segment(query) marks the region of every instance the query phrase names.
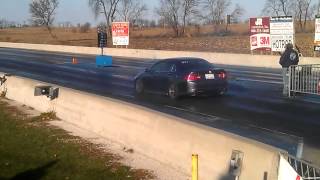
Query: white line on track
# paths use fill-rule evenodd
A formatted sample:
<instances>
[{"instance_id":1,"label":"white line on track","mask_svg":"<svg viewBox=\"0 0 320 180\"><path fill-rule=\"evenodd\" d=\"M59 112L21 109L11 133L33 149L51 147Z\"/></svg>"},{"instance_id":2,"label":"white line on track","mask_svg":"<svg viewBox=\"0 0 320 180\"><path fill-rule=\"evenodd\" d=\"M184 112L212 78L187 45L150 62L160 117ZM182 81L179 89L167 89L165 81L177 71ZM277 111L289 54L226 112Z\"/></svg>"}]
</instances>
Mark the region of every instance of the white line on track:
<instances>
[{"instance_id":1,"label":"white line on track","mask_svg":"<svg viewBox=\"0 0 320 180\"><path fill-rule=\"evenodd\" d=\"M301 137L286 133L279 131L274 130L262 127L257 126L252 124L248 124L249 126L249 127L253 128L258 129L269 132L276 134L278 134L288 136L295 138L297 138L301 139ZM165 107L166 107L182 111L196 114L213 118L214 121L219 120L223 120L227 121L224 119L222 119L218 117L207 114L196 112L191 111L184 109L166 105Z\"/></svg>"},{"instance_id":2,"label":"white line on track","mask_svg":"<svg viewBox=\"0 0 320 180\"><path fill-rule=\"evenodd\" d=\"M182 111L191 113L200 115L212 118L212 120L216 121L217 120L222 120L222 119L216 116L211 115L198 112L191 111L186 109L176 107L167 105L165 105L165 107L173 109Z\"/></svg>"},{"instance_id":3,"label":"white line on track","mask_svg":"<svg viewBox=\"0 0 320 180\"><path fill-rule=\"evenodd\" d=\"M268 81L260 80L245 78L236 78L236 80L241 81L245 81L258 82L262 83L277 84L284 84L282 82L276 81Z\"/></svg>"},{"instance_id":4,"label":"white line on track","mask_svg":"<svg viewBox=\"0 0 320 180\"><path fill-rule=\"evenodd\" d=\"M295 135L294 135L286 133L279 131L266 128L257 126L252 124L249 124L249 126L254 128L259 129L270 132L279 134L292 137L300 139L301 139L303 138Z\"/></svg>"},{"instance_id":5,"label":"white line on track","mask_svg":"<svg viewBox=\"0 0 320 180\"><path fill-rule=\"evenodd\" d=\"M255 74L271 76L275 76L282 77L282 75L278 73L270 73L264 72L254 71L238 70L230 69L226 69L227 72L238 73L242 73Z\"/></svg>"},{"instance_id":6,"label":"white line on track","mask_svg":"<svg viewBox=\"0 0 320 180\"><path fill-rule=\"evenodd\" d=\"M120 96L132 99L136 98L134 97L136 96L126 94L119 94Z\"/></svg>"}]
</instances>

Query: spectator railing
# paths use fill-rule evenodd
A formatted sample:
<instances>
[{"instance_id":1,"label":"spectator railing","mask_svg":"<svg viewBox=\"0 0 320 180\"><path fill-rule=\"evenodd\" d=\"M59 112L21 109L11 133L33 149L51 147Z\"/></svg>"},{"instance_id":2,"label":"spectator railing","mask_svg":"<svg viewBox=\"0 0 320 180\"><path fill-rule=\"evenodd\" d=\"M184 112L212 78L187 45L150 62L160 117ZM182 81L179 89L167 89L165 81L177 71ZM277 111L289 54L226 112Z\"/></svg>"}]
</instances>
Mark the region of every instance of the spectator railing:
<instances>
[{"instance_id":1,"label":"spectator railing","mask_svg":"<svg viewBox=\"0 0 320 180\"><path fill-rule=\"evenodd\" d=\"M293 96L298 93L316 95L320 95L320 65L316 64L312 65L300 65L290 66L289 69L289 97Z\"/></svg>"},{"instance_id":2,"label":"spectator railing","mask_svg":"<svg viewBox=\"0 0 320 180\"><path fill-rule=\"evenodd\" d=\"M289 163L294 169L302 178L304 180L320 180L320 168L313 165L305 161L299 159L293 156L287 155L287 159Z\"/></svg>"}]
</instances>

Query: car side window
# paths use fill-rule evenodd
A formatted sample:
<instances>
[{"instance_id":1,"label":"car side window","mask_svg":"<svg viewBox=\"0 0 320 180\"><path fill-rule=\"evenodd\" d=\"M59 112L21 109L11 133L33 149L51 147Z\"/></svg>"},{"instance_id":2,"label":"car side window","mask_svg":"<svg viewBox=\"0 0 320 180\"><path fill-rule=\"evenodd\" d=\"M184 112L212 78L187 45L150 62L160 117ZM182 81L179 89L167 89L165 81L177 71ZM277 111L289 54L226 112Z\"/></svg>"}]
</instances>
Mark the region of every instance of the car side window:
<instances>
[{"instance_id":1,"label":"car side window","mask_svg":"<svg viewBox=\"0 0 320 180\"><path fill-rule=\"evenodd\" d=\"M160 62L156 64L150 69L154 72L170 72L171 68L171 64L166 62Z\"/></svg>"}]
</instances>

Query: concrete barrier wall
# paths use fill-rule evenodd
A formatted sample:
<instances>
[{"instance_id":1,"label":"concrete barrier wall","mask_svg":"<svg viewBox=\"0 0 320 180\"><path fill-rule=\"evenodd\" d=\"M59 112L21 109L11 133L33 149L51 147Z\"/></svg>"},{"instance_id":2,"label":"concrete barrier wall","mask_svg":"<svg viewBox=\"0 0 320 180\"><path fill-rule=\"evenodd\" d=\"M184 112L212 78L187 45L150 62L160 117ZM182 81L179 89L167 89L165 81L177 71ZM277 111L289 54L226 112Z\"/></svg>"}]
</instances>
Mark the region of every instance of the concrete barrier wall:
<instances>
[{"instance_id":1,"label":"concrete barrier wall","mask_svg":"<svg viewBox=\"0 0 320 180\"><path fill-rule=\"evenodd\" d=\"M198 57L203 58L213 63L219 64L234 65L254 67L276 68L280 68L279 61L279 56L256 55L242 54L220 53L200 52L178 51L168 51L152 50L130 49L124 49L108 48L106 51L107 54L113 56L129 57L136 58L159 59L169 58L176 57ZM67 46L57 45L35 44L13 43L0 42L0 47L13 48L48 51L61 52L73 53L80 54L91 54L93 55L100 54L100 49L93 47ZM300 64L320 64L320 58L303 57L301 60Z\"/></svg>"},{"instance_id":2,"label":"concrete barrier wall","mask_svg":"<svg viewBox=\"0 0 320 180\"><path fill-rule=\"evenodd\" d=\"M122 144L128 148L132 148L135 152L139 152L170 166L180 171L191 175L191 156L194 152L199 155L199 172L201 180L224 180L228 172L232 150L241 150L244 154L243 168L240 178L242 180L264 180L264 173L268 174L268 180L273 180L277 179L277 172L279 161L279 149L274 148L267 145L218 130L197 124L169 115L151 110L147 108L114 99L99 96L61 87L59 97L51 102L47 97L34 97L34 87L38 85L48 85L44 83L24 78L11 76L1 88L1 90L6 89L6 97L32 107L42 112L55 111L58 117L65 121L76 125L80 127Z\"/></svg>"}]
</instances>

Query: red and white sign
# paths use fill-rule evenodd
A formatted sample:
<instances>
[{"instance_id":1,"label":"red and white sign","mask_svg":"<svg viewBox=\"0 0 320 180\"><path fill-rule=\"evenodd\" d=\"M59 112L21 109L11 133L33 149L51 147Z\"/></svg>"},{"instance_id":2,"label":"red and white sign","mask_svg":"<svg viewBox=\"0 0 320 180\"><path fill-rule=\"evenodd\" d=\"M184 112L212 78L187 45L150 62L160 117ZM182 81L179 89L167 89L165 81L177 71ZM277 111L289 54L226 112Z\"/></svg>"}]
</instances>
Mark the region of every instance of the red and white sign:
<instances>
[{"instance_id":1,"label":"red and white sign","mask_svg":"<svg viewBox=\"0 0 320 180\"><path fill-rule=\"evenodd\" d=\"M112 33L113 45L118 46L119 44L119 46L123 45L124 46L128 46L129 44L129 22L113 22L112 25Z\"/></svg>"},{"instance_id":2,"label":"red and white sign","mask_svg":"<svg viewBox=\"0 0 320 180\"><path fill-rule=\"evenodd\" d=\"M278 176L278 180L302 180L304 179L297 174L297 173L288 162L282 155L280 158L280 162Z\"/></svg>"},{"instance_id":3,"label":"red and white sign","mask_svg":"<svg viewBox=\"0 0 320 180\"><path fill-rule=\"evenodd\" d=\"M251 50L257 50L255 49L263 50L267 50L271 48L270 35L270 18L268 17L263 17L259 18L250 18L250 38Z\"/></svg>"}]
</instances>

